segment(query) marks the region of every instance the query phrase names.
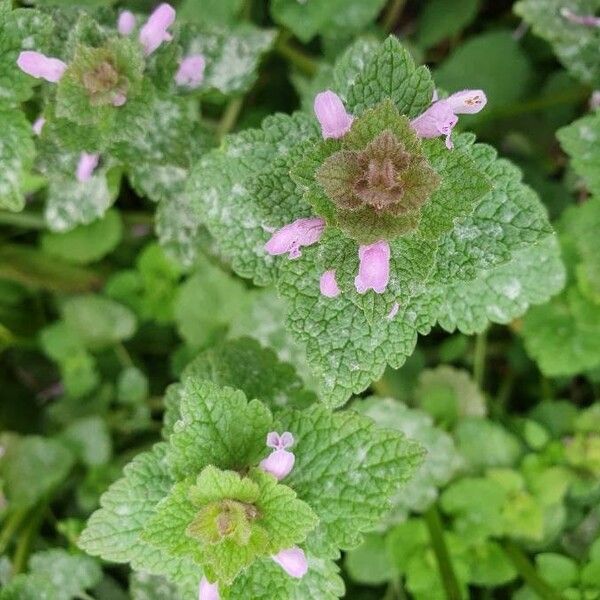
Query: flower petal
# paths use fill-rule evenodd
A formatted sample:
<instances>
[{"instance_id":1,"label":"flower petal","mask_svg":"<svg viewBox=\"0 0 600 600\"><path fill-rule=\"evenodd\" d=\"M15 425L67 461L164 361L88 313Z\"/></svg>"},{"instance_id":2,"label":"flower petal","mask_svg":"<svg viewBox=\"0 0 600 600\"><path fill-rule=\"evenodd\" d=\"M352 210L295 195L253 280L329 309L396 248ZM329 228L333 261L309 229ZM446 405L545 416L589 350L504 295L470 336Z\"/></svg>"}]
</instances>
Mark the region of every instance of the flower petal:
<instances>
[{"instance_id":1,"label":"flower petal","mask_svg":"<svg viewBox=\"0 0 600 600\"><path fill-rule=\"evenodd\" d=\"M390 250L389 244L385 241L380 241L373 244L359 247L359 256L360 262L358 274L355 279L355 286L357 291L362 294L371 289L377 293L384 293L389 282Z\"/></svg>"},{"instance_id":2,"label":"flower petal","mask_svg":"<svg viewBox=\"0 0 600 600\"><path fill-rule=\"evenodd\" d=\"M347 112L339 96L330 90L317 94L314 103L314 108L315 114L321 126L323 138L342 138L350 129L354 118Z\"/></svg>"},{"instance_id":3,"label":"flower petal","mask_svg":"<svg viewBox=\"0 0 600 600\"><path fill-rule=\"evenodd\" d=\"M305 554L303 550L295 546L285 550L283 550L271 558L284 569L288 575L297 578L301 578L308 572L308 562Z\"/></svg>"},{"instance_id":4,"label":"flower petal","mask_svg":"<svg viewBox=\"0 0 600 600\"><path fill-rule=\"evenodd\" d=\"M41 53L34 51L22 51L17 60L17 64L22 71L35 78L40 78L52 83L55 83L59 81L67 67L64 62L56 58L48 57Z\"/></svg>"},{"instance_id":5,"label":"flower petal","mask_svg":"<svg viewBox=\"0 0 600 600\"><path fill-rule=\"evenodd\" d=\"M338 286L336 279L336 270L328 270L321 275L320 282L320 291L322 295L330 298L337 297L341 292Z\"/></svg>"}]
</instances>

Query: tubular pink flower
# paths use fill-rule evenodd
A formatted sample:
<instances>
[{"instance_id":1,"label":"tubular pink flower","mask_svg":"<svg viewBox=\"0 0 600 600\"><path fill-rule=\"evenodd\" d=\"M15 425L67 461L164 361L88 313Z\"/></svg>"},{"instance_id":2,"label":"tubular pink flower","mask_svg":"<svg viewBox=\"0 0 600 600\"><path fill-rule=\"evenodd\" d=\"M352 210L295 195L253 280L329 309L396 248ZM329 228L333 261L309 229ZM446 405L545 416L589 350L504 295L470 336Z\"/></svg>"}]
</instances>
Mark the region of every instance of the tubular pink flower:
<instances>
[{"instance_id":1,"label":"tubular pink flower","mask_svg":"<svg viewBox=\"0 0 600 600\"><path fill-rule=\"evenodd\" d=\"M163 3L156 8L140 31L139 39L144 48L146 56L152 53L165 41L170 41L173 37L167 30L175 22L176 13L173 7L166 3Z\"/></svg>"},{"instance_id":2,"label":"tubular pink flower","mask_svg":"<svg viewBox=\"0 0 600 600\"><path fill-rule=\"evenodd\" d=\"M76 172L76 177L79 182L86 182L90 180L99 162L100 156L99 154L91 154L85 152L81 153Z\"/></svg>"},{"instance_id":3,"label":"tubular pink flower","mask_svg":"<svg viewBox=\"0 0 600 600\"><path fill-rule=\"evenodd\" d=\"M120 34L124 36L130 35L134 29L136 25L136 17L131 11L125 10L119 16L117 24L117 29Z\"/></svg>"},{"instance_id":4,"label":"tubular pink flower","mask_svg":"<svg viewBox=\"0 0 600 600\"><path fill-rule=\"evenodd\" d=\"M560 12L562 17L574 24L586 26L591 27L600 27L600 18L593 15L579 15L575 13L567 7L563 7Z\"/></svg>"},{"instance_id":5,"label":"tubular pink flower","mask_svg":"<svg viewBox=\"0 0 600 600\"><path fill-rule=\"evenodd\" d=\"M361 245L359 248L359 257L360 261L358 274L355 279L355 286L357 291L362 294L371 289L378 293L384 293L387 287L389 280L390 254L390 249L389 244L385 241L379 241L370 245Z\"/></svg>"},{"instance_id":6,"label":"tubular pink flower","mask_svg":"<svg viewBox=\"0 0 600 600\"><path fill-rule=\"evenodd\" d=\"M126 95L121 92L117 92L114 97L112 101L113 106L118 107L122 106L126 103L127 99Z\"/></svg>"},{"instance_id":7,"label":"tubular pink flower","mask_svg":"<svg viewBox=\"0 0 600 600\"><path fill-rule=\"evenodd\" d=\"M451 139L451 134L453 129L458 122L458 118L455 114L450 104L443 100L440 100L435 102L422 114L411 122L412 127L421 138L435 138L442 135L446 136L446 147L450 149L453 147Z\"/></svg>"},{"instance_id":8,"label":"tubular pink flower","mask_svg":"<svg viewBox=\"0 0 600 600\"><path fill-rule=\"evenodd\" d=\"M294 546L294 547L281 551L277 554L271 557L275 562L281 566L288 575L297 578L301 578L308 572L308 563L304 551L298 547Z\"/></svg>"},{"instance_id":9,"label":"tubular pink flower","mask_svg":"<svg viewBox=\"0 0 600 600\"><path fill-rule=\"evenodd\" d=\"M300 248L303 246L308 246L318 242L321 237L324 230L325 224L324 220L320 218L301 218L274 232L272 236L265 245L264 248L267 253L274 256L288 253L290 259L295 259L301 256Z\"/></svg>"},{"instance_id":10,"label":"tubular pink flower","mask_svg":"<svg viewBox=\"0 0 600 600\"><path fill-rule=\"evenodd\" d=\"M220 600L220 596L218 588L218 584L212 584L203 576L200 581L199 588L198 600Z\"/></svg>"},{"instance_id":11,"label":"tubular pink flower","mask_svg":"<svg viewBox=\"0 0 600 600\"><path fill-rule=\"evenodd\" d=\"M204 56L200 54L186 56L181 62L178 70L175 76L175 80L178 85L193 89L194 89L200 86L204 78L205 63L206 64Z\"/></svg>"},{"instance_id":12,"label":"tubular pink flower","mask_svg":"<svg viewBox=\"0 0 600 600\"><path fill-rule=\"evenodd\" d=\"M270 455L259 464L260 468L266 472L270 473L280 480L287 476L293 468L295 461L295 455L286 449L293 446L294 440L293 435L289 432L284 432L281 436L276 432L270 432L267 436L266 445L273 449Z\"/></svg>"},{"instance_id":13,"label":"tubular pink flower","mask_svg":"<svg viewBox=\"0 0 600 600\"><path fill-rule=\"evenodd\" d=\"M426 111L411 122L412 127L421 138L434 138L442 135L446 136L446 145L448 149L453 148L451 133L458 121L458 114L474 114L479 112L487 105L487 98L483 90L461 90L442 100L437 100L437 96L434 92L434 101Z\"/></svg>"},{"instance_id":14,"label":"tubular pink flower","mask_svg":"<svg viewBox=\"0 0 600 600\"><path fill-rule=\"evenodd\" d=\"M32 129L35 135L40 136L44 127L46 120L44 117L40 116L35 121L32 126Z\"/></svg>"},{"instance_id":15,"label":"tubular pink flower","mask_svg":"<svg viewBox=\"0 0 600 600\"><path fill-rule=\"evenodd\" d=\"M67 67L64 62L56 58L48 57L41 53L34 51L22 51L19 55L17 62L18 67L24 72L33 77L40 78L52 83L55 83L59 81Z\"/></svg>"},{"instance_id":16,"label":"tubular pink flower","mask_svg":"<svg viewBox=\"0 0 600 600\"><path fill-rule=\"evenodd\" d=\"M336 279L336 270L328 270L321 275L320 282L320 291L322 295L330 298L337 297L341 292L338 286Z\"/></svg>"},{"instance_id":17,"label":"tubular pink flower","mask_svg":"<svg viewBox=\"0 0 600 600\"><path fill-rule=\"evenodd\" d=\"M330 90L327 90L316 95L314 103L314 112L321 126L322 134L324 139L333 138L335 139L343 137L350 129L353 121L353 117L346 110L339 96Z\"/></svg>"}]
</instances>

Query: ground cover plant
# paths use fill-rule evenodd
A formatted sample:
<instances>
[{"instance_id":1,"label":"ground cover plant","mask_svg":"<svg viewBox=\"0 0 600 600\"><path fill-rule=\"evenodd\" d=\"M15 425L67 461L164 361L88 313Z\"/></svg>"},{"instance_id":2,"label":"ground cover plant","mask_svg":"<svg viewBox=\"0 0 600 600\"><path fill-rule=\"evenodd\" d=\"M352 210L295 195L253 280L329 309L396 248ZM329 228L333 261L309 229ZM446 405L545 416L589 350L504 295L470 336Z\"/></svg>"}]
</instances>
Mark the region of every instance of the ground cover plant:
<instances>
[{"instance_id":1,"label":"ground cover plant","mask_svg":"<svg viewBox=\"0 0 600 600\"><path fill-rule=\"evenodd\" d=\"M590 0L269 0L178 0L171 4L140 0L0 0L0 475L0 600L323 600L600 599L600 3Z\"/></svg>"}]
</instances>

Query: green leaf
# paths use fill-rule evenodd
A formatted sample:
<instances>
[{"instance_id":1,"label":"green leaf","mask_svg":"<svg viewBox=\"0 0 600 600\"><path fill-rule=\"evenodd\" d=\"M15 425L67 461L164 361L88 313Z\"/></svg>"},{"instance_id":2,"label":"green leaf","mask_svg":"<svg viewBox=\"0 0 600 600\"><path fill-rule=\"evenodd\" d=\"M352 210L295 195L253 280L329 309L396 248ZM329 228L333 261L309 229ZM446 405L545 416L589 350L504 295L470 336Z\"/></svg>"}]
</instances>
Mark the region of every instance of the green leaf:
<instances>
[{"instance_id":1,"label":"green leaf","mask_svg":"<svg viewBox=\"0 0 600 600\"><path fill-rule=\"evenodd\" d=\"M600 158L600 111L579 119L558 131L557 136L563 148L571 158L571 165L584 180L588 188L593 194L600 195L600 176L596 167Z\"/></svg>"},{"instance_id":2,"label":"green leaf","mask_svg":"<svg viewBox=\"0 0 600 600\"><path fill-rule=\"evenodd\" d=\"M101 508L92 514L78 541L79 546L89 554L115 562L130 562L133 568L156 575L165 575L197 592L197 588L201 574L193 562L185 558L175 558L170 556L161 549L147 543L140 537L143 529L155 513L156 506L169 492L173 484L165 458L166 444L156 444L152 450L138 455L124 470L123 477L111 485L108 490L101 498Z\"/></svg>"},{"instance_id":3,"label":"green leaf","mask_svg":"<svg viewBox=\"0 0 600 600\"><path fill-rule=\"evenodd\" d=\"M41 246L43 251L75 264L88 264L100 260L115 249L120 242L123 234L123 226L121 218L118 212L110 209L102 218L87 225L83 225L65 233L44 233L41 237Z\"/></svg>"},{"instance_id":4,"label":"green leaf","mask_svg":"<svg viewBox=\"0 0 600 600\"><path fill-rule=\"evenodd\" d=\"M418 405L431 415L435 421L447 427L452 428L460 418L467 416L484 417L486 413L486 407L485 398L468 372L450 366L442 365L434 369L425 370L420 374L414 396Z\"/></svg>"},{"instance_id":5,"label":"green leaf","mask_svg":"<svg viewBox=\"0 0 600 600\"><path fill-rule=\"evenodd\" d=\"M414 473L421 461L422 451L418 444L391 430L377 429L371 420L351 411L332 413L321 406L315 405L304 411L283 412L277 417L282 429L292 432L295 440L294 451L296 458L294 468L285 481L315 512L321 521L307 543L309 551L319 557L336 557L338 548L349 549L358 545L362 538L362 532L373 528L389 509L390 498ZM348 489L352 489L350 502L344 499Z\"/></svg>"},{"instance_id":6,"label":"green leaf","mask_svg":"<svg viewBox=\"0 0 600 600\"><path fill-rule=\"evenodd\" d=\"M534 73L528 57L510 31L500 30L485 33L472 37L462 44L436 69L434 74L437 85L450 92L467 88L485 90L488 100L485 111L472 117L474 122L481 116L482 120L488 112L507 106L519 99L528 89L534 77Z\"/></svg>"},{"instance_id":7,"label":"green leaf","mask_svg":"<svg viewBox=\"0 0 600 600\"><path fill-rule=\"evenodd\" d=\"M174 424L168 452L168 460L172 474L178 480L195 475L205 466L211 464L223 469L238 470L257 463L265 454L265 442L267 433L272 429L272 417L268 409L256 399L248 402L243 392L229 388L222 388L211 382L189 378L184 382L179 409L181 418Z\"/></svg>"},{"instance_id":8,"label":"green leaf","mask_svg":"<svg viewBox=\"0 0 600 600\"><path fill-rule=\"evenodd\" d=\"M35 151L32 139L31 125L20 111L15 109L5 108L0 105L0 122L2 122L2 143L0 147L0 208L7 209L13 211L19 211L23 209L25 200L23 193L23 176L32 166ZM3 8L4 4L0 6L0 12ZM2 87L0 78L0 92Z\"/></svg>"},{"instance_id":9,"label":"green leaf","mask_svg":"<svg viewBox=\"0 0 600 600\"><path fill-rule=\"evenodd\" d=\"M206 65L203 82L199 89L203 91L216 91L224 95L237 95L248 91L256 80L258 67L262 55L270 49L275 39L276 32L272 30L260 29L250 24L243 23L231 28L217 27L204 28L187 39L185 35L182 41L184 48L184 54L202 54L206 60ZM207 7L203 7L203 12L207 11Z\"/></svg>"},{"instance_id":10,"label":"green leaf","mask_svg":"<svg viewBox=\"0 0 600 600\"><path fill-rule=\"evenodd\" d=\"M562 591L572 586L576 586L578 579L578 568L577 563L571 558L557 553L545 552L536 555L535 559L536 567L541 577L551 585L557 589Z\"/></svg>"},{"instance_id":11,"label":"green leaf","mask_svg":"<svg viewBox=\"0 0 600 600\"><path fill-rule=\"evenodd\" d=\"M141 404L146 400L149 394L149 383L148 378L142 370L134 366L124 368L119 375L117 386L117 399L123 404L133 404L131 405Z\"/></svg>"},{"instance_id":12,"label":"green leaf","mask_svg":"<svg viewBox=\"0 0 600 600\"><path fill-rule=\"evenodd\" d=\"M446 433L435 428L431 418L420 410L410 409L403 403L389 399L382 399L374 397L353 405L359 412L373 419L378 426L396 430L422 445L427 452L423 462L412 478L408 482L392 499L392 509L385 519L386 523L402 521L411 512L425 512L437 498L439 489L449 482L462 465L462 460L451 437Z\"/></svg>"},{"instance_id":13,"label":"green leaf","mask_svg":"<svg viewBox=\"0 0 600 600\"><path fill-rule=\"evenodd\" d=\"M112 443L107 424L100 416L90 416L72 422L61 434L61 438L68 445L73 448L74 454L86 465L90 467L106 464L110 460L112 452Z\"/></svg>"},{"instance_id":14,"label":"green leaf","mask_svg":"<svg viewBox=\"0 0 600 600\"><path fill-rule=\"evenodd\" d=\"M391 560L388 551L384 535L373 533L366 535L361 545L357 548L347 553L344 563L345 568L351 578L356 582L373 586L380 585L388 581L394 580L398 575L397 570Z\"/></svg>"},{"instance_id":15,"label":"green leaf","mask_svg":"<svg viewBox=\"0 0 600 600\"><path fill-rule=\"evenodd\" d=\"M136 321L134 314L124 306L108 298L97 295L90 294L69 298L63 305L62 310L64 319L68 327L72 329L87 348L94 349L100 349L130 338L135 333Z\"/></svg>"},{"instance_id":16,"label":"green leaf","mask_svg":"<svg viewBox=\"0 0 600 600\"><path fill-rule=\"evenodd\" d=\"M447 38L451 38L457 35L475 19L479 10L479 0L456 0L451 3L440 0L432 0L424 5L419 17L417 35L417 43L425 48L432 47Z\"/></svg>"},{"instance_id":17,"label":"green leaf","mask_svg":"<svg viewBox=\"0 0 600 600\"><path fill-rule=\"evenodd\" d=\"M302 3L295 0L274 0L271 4L271 14L274 20L288 28L303 42L308 42L316 35L330 32L337 29L344 31L354 32L363 28L376 18L378 14L385 4L385 0L314 0L310 2Z\"/></svg>"},{"instance_id":18,"label":"green leaf","mask_svg":"<svg viewBox=\"0 0 600 600\"><path fill-rule=\"evenodd\" d=\"M222 387L227 386L240 390L249 398L258 398L273 411L288 407L301 409L305 407L315 400L315 395L303 389L303 384L290 364L280 362L273 351L263 347L256 341L248 337L224 342L203 352L190 363L183 372L182 379L189 377L209 380Z\"/></svg>"},{"instance_id":19,"label":"green leaf","mask_svg":"<svg viewBox=\"0 0 600 600\"><path fill-rule=\"evenodd\" d=\"M517 577L517 573L502 547L498 544L487 539L486 541L474 544L468 548L466 559L469 565L469 582L478 586L493 587L505 585Z\"/></svg>"},{"instance_id":20,"label":"green leaf","mask_svg":"<svg viewBox=\"0 0 600 600\"><path fill-rule=\"evenodd\" d=\"M245 478L232 471L223 471L208 465L191 484L189 480L176 484L169 495L157 506L156 513L146 526L142 537L174 555L191 555L203 568L210 580L216 580L221 584L230 585L241 570L251 565L260 556L271 556L304 540L307 532L313 528L317 519L308 505L297 499L295 494L289 487L277 483L274 477L259 470L252 470ZM227 523L227 529L223 529L223 523Z\"/></svg>"},{"instance_id":21,"label":"green leaf","mask_svg":"<svg viewBox=\"0 0 600 600\"><path fill-rule=\"evenodd\" d=\"M135 571L131 573L129 581L129 591L131 595L131 600L183 600L177 587L165 578L161 576L152 575L146 572L140 571Z\"/></svg>"},{"instance_id":22,"label":"green leaf","mask_svg":"<svg viewBox=\"0 0 600 600\"><path fill-rule=\"evenodd\" d=\"M180 288L174 303L174 315L178 330L182 338L191 346L195 348L204 347L219 338L227 328L231 320L240 312L244 311L248 300L246 292L242 283L209 262L205 257L197 262L197 267L194 273Z\"/></svg>"},{"instance_id":23,"label":"green leaf","mask_svg":"<svg viewBox=\"0 0 600 600\"><path fill-rule=\"evenodd\" d=\"M573 0L566 5L562 0L522 0L513 6L515 13L523 18L532 28L534 33L548 41L552 46L556 54L565 67L579 79L594 86L600 84L600 66L597 59L598 36L595 28L571 23L561 15L561 9L567 7L575 14L584 16L594 12L595 4L584 0Z\"/></svg>"},{"instance_id":24,"label":"green leaf","mask_svg":"<svg viewBox=\"0 0 600 600\"><path fill-rule=\"evenodd\" d=\"M178 16L192 22L197 22L201 24L220 25L227 25L232 23L240 13L244 4L244 0L204 0L201 11L194 0L183 0L177 12Z\"/></svg>"},{"instance_id":25,"label":"green leaf","mask_svg":"<svg viewBox=\"0 0 600 600\"><path fill-rule=\"evenodd\" d=\"M58 440L36 436L30 436L20 437L13 434L5 434L2 439L2 445L5 451L0 461L0 476L4 482L4 489L7 499L14 508L23 509L29 508L55 490L66 478L70 472L73 465L73 456L67 447Z\"/></svg>"},{"instance_id":26,"label":"green leaf","mask_svg":"<svg viewBox=\"0 0 600 600\"><path fill-rule=\"evenodd\" d=\"M0 5L0 30L2 34L0 41L0 104L16 104L26 100L30 97L32 87L38 83L35 79L21 71L17 65L17 59L20 51L31 50L44 51L49 45L52 35L53 25L50 16L29 8L20 8L12 10L12 0L1 0ZM5 123L5 115L0 119Z\"/></svg>"}]
</instances>

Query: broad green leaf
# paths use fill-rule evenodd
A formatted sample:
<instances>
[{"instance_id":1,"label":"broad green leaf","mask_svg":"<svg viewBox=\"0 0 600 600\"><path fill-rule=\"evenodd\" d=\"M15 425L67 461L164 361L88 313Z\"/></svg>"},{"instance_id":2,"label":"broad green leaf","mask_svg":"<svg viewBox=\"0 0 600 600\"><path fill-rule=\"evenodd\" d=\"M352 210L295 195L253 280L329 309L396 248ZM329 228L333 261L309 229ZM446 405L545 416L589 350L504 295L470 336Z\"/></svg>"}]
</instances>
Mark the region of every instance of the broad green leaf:
<instances>
[{"instance_id":1,"label":"broad green leaf","mask_svg":"<svg viewBox=\"0 0 600 600\"><path fill-rule=\"evenodd\" d=\"M248 300L247 294L243 284L224 271L210 263L207 258L203 257L197 261L197 266L194 273L180 288L174 303L174 315L178 331L182 338L191 346L195 348L202 348L222 337L232 319L239 313L244 311Z\"/></svg>"},{"instance_id":2,"label":"broad green leaf","mask_svg":"<svg viewBox=\"0 0 600 600\"><path fill-rule=\"evenodd\" d=\"M29 508L53 492L66 478L70 472L73 464L73 455L63 443L55 439L38 436L26 436L22 437L12 434L5 434L2 439L2 445L5 451L0 459L0 476L4 483L4 490L8 501L14 509L25 509Z\"/></svg>"},{"instance_id":3,"label":"broad green leaf","mask_svg":"<svg viewBox=\"0 0 600 600\"><path fill-rule=\"evenodd\" d=\"M41 246L44 252L61 258L75 264L86 264L98 261L114 250L121 240L123 233L122 221L119 213L110 209L102 218L87 225L83 225L64 233L44 233L41 238Z\"/></svg>"},{"instance_id":4,"label":"broad green leaf","mask_svg":"<svg viewBox=\"0 0 600 600\"><path fill-rule=\"evenodd\" d=\"M363 532L373 528L389 509L391 497L409 480L422 460L422 449L418 444L391 430L376 428L372 420L352 411L333 413L321 406L315 405L304 411L284 412L276 416L283 430L291 431L295 438L294 451L296 458L294 468L284 482L295 490L299 498L309 504L320 519L319 525L307 543L310 552L321 557L336 557L338 548L351 549L361 542ZM344 501L345 491L352 488L351 502Z\"/></svg>"},{"instance_id":5,"label":"broad green leaf","mask_svg":"<svg viewBox=\"0 0 600 600\"><path fill-rule=\"evenodd\" d=\"M25 201L23 193L23 176L32 166L35 151L32 139L31 126L22 112L16 109L4 108L0 105L0 122L2 122L2 142L0 146L0 208L7 209L13 211L19 211L23 209ZM4 9L0 5L0 12Z\"/></svg>"},{"instance_id":6,"label":"broad green leaf","mask_svg":"<svg viewBox=\"0 0 600 600\"><path fill-rule=\"evenodd\" d=\"M43 51L48 48L53 28L52 20L49 16L31 8L19 8L12 10L12 0L1 0L0 8L0 104L15 104L28 99L31 94L31 88L39 82L22 71L17 67L17 59L20 52L30 50ZM0 118L4 124L6 118L3 114Z\"/></svg>"},{"instance_id":7,"label":"broad green leaf","mask_svg":"<svg viewBox=\"0 0 600 600\"><path fill-rule=\"evenodd\" d=\"M183 0L177 12L178 16L192 22L196 22L202 24L227 25L232 23L240 13L244 4L244 0L204 0L200 8L195 0Z\"/></svg>"},{"instance_id":8,"label":"broad green leaf","mask_svg":"<svg viewBox=\"0 0 600 600\"><path fill-rule=\"evenodd\" d=\"M451 437L446 433L434 427L430 416L419 410L409 408L401 402L373 397L352 406L361 413L373 419L378 426L396 430L422 445L426 452L423 462L414 475L392 499L392 509L385 519L385 524L404 520L410 512L424 512L437 498L439 489L449 482L462 466L462 460Z\"/></svg>"},{"instance_id":9,"label":"broad green leaf","mask_svg":"<svg viewBox=\"0 0 600 600\"><path fill-rule=\"evenodd\" d=\"M446 39L457 35L474 20L479 9L480 0L456 0L450 3L440 0L432 0L424 5L419 17L417 35L417 43L426 48L433 46Z\"/></svg>"},{"instance_id":10,"label":"broad green leaf","mask_svg":"<svg viewBox=\"0 0 600 600\"><path fill-rule=\"evenodd\" d=\"M173 484L165 458L166 444L156 444L152 450L138 455L124 470L123 477L111 485L101 499L101 508L93 513L79 539L79 546L89 554L114 562L130 562L133 568L156 575L164 575L196 591L201 574L196 565L186 558L173 558L162 550L143 541L140 536L144 527L154 514L156 506L169 492Z\"/></svg>"},{"instance_id":11,"label":"broad green leaf","mask_svg":"<svg viewBox=\"0 0 600 600\"><path fill-rule=\"evenodd\" d=\"M134 314L124 306L108 298L98 295L87 294L89 295L75 296L65 301L62 307L63 316L67 326L71 328L82 341L85 347L92 349L99 349L129 339L135 333L136 321Z\"/></svg>"},{"instance_id":12,"label":"broad green leaf","mask_svg":"<svg viewBox=\"0 0 600 600\"><path fill-rule=\"evenodd\" d=\"M303 389L303 384L290 364L280 362L273 351L263 347L256 341L248 337L224 342L201 353L184 370L182 378L190 377L209 380L220 386L228 386L243 391L246 397L259 399L274 411L284 408L304 408L315 400L315 396Z\"/></svg>"},{"instance_id":13,"label":"broad green leaf","mask_svg":"<svg viewBox=\"0 0 600 600\"><path fill-rule=\"evenodd\" d=\"M164 577L153 575L143 571L135 571L131 573L129 581L129 590L132 600L183 600L178 588Z\"/></svg>"},{"instance_id":14,"label":"broad green leaf","mask_svg":"<svg viewBox=\"0 0 600 600\"><path fill-rule=\"evenodd\" d=\"M62 433L60 437L68 446L72 448L74 454L86 465L90 467L106 464L110 460L112 452L112 443L107 424L100 416L90 416L72 422Z\"/></svg>"},{"instance_id":15,"label":"broad green leaf","mask_svg":"<svg viewBox=\"0 0 600 600\"><path fill-rule=\"evenodd\" d=\"M562 146L571 158L571 164L577 173L583 178L588 189L594 194L600 195L600 176L598 172L597 165L600 158L600 111L593 114L588 115L561 129L557 132L557 136Z\"/></svg>"},{"instance_id":16,"label":"broad green leaf","mask_svg":"<svg viewBox=\"0 0 600 600\"><path fill-rule=\"evenodd\" d=\"M469 582L479 586L492 587L505 585L517 577L517 573L514 566L500 545L490 540L486 540L472 545L469 547L465 557L469 565Z\"/></svg>"},{"instance_id":17,"label":"broad green leaf","mask_svg":"<svg viewBox=\"0 0 600 600\"><path fill-rule=\"evenodd\" d=\"M188 378L184 383L179 407L180 417L173 427L168 453L168 460L172 474L177 480L196 475L205 466L211 464L223 469L237 470L258 462L266 453L265 439L267 434L272 428L272 417L268 409L256 399L248 402L243 392L226 387L222 388L210 382Z\"/></svg>"},{"instance_id":18,"label":"broad green leaf","mask_svg":"<svg viewBox=\"0 0 600 600\"><path fill-rule=\"evenodd\" d=\"M348 552L345 558L344 565L346 570L353 581L364 584L373 586L380 585L388 581L394 580L398 575L397 570L392 562L386 545L385 538L382 534L374 533L366 535L361 545L357 548Z\"/></svg>"},{"instance_id":19,"label":"broad green leaf","mask_svg":"<svg viewBox=\"0 0 600 600\"><path fill-rule=\"evenodd\" d=\"M562 0L522 0L514 5L514 11L526 21L532 28L534 33L548 41L552 46L559 59L568 70L581 80L594 86L598 85L600 81L600 65L598 61L598 46L599 36L596 28L579 25L570 22L562 16L561 9L568 8L576 15L583 16L594 14L597 4L588 0L572 0L567 4Z\"/></svg>"},{"instance_id":20,"label":"broad green leaf","mask_svg":"<svg viewBox=\"0 0 600 600\"><path fill-rule=\"evenodd\" d=\"M134 366L130 366L122 370L119 376L117 384L117 399L123 404L130 404L134 405L143 403L148 396L149 390L149 383L147 375L140 369Z\"/></svg>"},{"instance_id":21,"label":"broad green leaf","mask_svg":"<svg viewBox=\"0 0 600 600\"><path fill-rule=\"evenodd\" d=\"M467 416L484 417L486 413L485 397L467 372L447 365L442 365L434 369L425 370L420 374L414 396L419 406L431 415L436 422L450 428L454 426L458 419Z\"/></svg>"},{"instance_id":22,"label":"broad green leaf","mask_svg":"<svg viewBox=\"0 0 600 600\"><path fill-rule=\"evenodd\" d=\"M535 560L537 570L542 578L558 590L563 590L576 585L579 577L577 564L572 558L557 553L549 552L546 552L536 555Z\"/></svg>"}]
</instances>

